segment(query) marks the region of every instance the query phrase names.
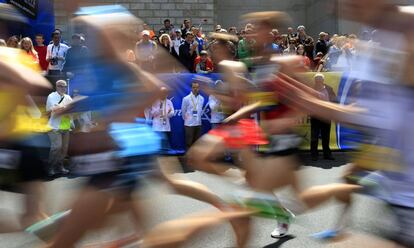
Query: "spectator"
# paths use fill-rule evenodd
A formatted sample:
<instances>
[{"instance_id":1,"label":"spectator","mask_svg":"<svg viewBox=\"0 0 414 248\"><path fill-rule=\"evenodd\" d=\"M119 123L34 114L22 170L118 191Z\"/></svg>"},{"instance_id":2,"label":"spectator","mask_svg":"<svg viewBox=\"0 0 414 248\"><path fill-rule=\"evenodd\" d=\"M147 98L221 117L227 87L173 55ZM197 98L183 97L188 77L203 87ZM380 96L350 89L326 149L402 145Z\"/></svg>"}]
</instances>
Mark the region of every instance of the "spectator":
<instances>
[{"instance_id":1,"label":"spectator","mask_svg":"<svg viewBox=\"0 0 414 248\"><path fill-rule=\"evenodd\" d=\"M143 69L148 71L152 71L154 69L153 65L154 61L154 57L157 49L157 45L154 41L150 40L150 33L148 30L144 30L143 32L142 30L142 40L138 42L137 41L135 54L137 59L138 65Z\"/></svg>"},{"instance_id":2,"label":"spectator","mask_svg":"<svg viewBox=\"0 0 414 248\"><path fill-rule=\"evenodd\" d=\"M69 45L65 40L64 41L62 37L63 33L61 29L57 28L52 32L55 33L59 33L60 37L60 43L67 45L69 48ZM49 44L51 44L54 42L52 41L51 40Z\"/></svg>"},{"instance_id":3,"label":"spectator","mask_svg":"<svg viewBox=\"0 0 414 248\"><path fill-rule=\"evenodd\" d=\"M34 64L39 64L39 59L38 54L34 48L33 45L32 40L28 37L22 38L20 46L22 50L24 50L32 59Z\"/></svg>"},{"instance_id":4,"label":"spectator","mask_svg":"<svg viewBox=\"0 0 414 248\"><path fill-rule=\"evenodd\" d=\"M144 23L143 26L143 30L147 30L149 33L150 40L151 38L152 40L155 35L155 32L147 25L149 24Z\"/></svg>"},{"instance_id":5,"label":"spectator","mask_svg":"<svg viewBox=\"0 0 414 248\"><path fill-rule=\"evenodd\" d=\"M271 33L273 37L278 37L280 34L278 29L272 29Z\"/></svg>"},{"instance_id":6,"label":"spectator","mask_svg":"<svg viewBox=\"0 0 414 248\"><path fill-rule=\"evenodd\" d=\"M214 69L212 60L208 57L208 55L207 51L203 50L204 51L201 51L199 56L195 59L194 68L194 69L196 73L205 74L213 72Z\"/></svg>"},{"instance_id":7,"label":"spectator","mask_svg":"<svg viewBox=\"0 0 414 248\"><path fill-rule=\"evenodd\" d=\"M237 36L238 35L237 28L235 27L230 27L228 30L229 34Z\"/></svg>"},{"instance_id":8,"label":"spectator","mask_svg":"<svg viewBox=\"0 0 414 248\"><path fill-rule=\"evenodd\" d=\"M171 142L171 129L170 120L174 115L175 110L174 109L172 101L167 98L168 94L168 90L164 87L160 88L161 94L161 98L154 103L151 108L151 115L153 119L152 126L154 131L159 132L166 134L167 138L167 143L163 144L163 149L169 149Z\"/></svg>"},{"instance_id":9,"label":"spectator","mask_svg":"<svg viewBox=\"0 0 414 248\"><path fill-rule=\"evenodd\" d=\"M186 41L181 37L181 31L180 29L176 29L175 32L175 36L173 40L172 39L172 44L173 48L172 51L172 55L178 59L179 57L179 50L180 46Z\"/></svg>"},{"instance_id":10,"label":"spectator","mask_svg":"<svg viewBox=\"0 0 414 248\"><path fill-rule=\"evenodd\" d=\"M324 121L311 117L311 154L313 162L318 160L318 141L320 136L322 140L324 159L331 160L335 160L332 156L331 151L329 146L331 125L330 121ZM324 83L325 78L323 74L318 73L314 77L315 82L314 89L319 92L321 100L327 101L336 102L336 96L332 88Z\"/></svg>"},{"instance_id":11,"label":"spectator","mask_svg":"<svg viewBox=\"0 0 414 248\"><path fill-rule=\"evenodd\" d=\"M299 45L296 50L296 54L302 56L303 58L303 63L307 68L311 68L311 64L312 65L310 60L306 55L305 50L303 45Z\"/></svg>"},{"instance_id":12,"label":"spectator","mask_svg":"<svg viewBox=\"0 0 414 248\"><path fill-rule=\"evenodd\" d=\"M215 31L216 32L220 32L220 31L222 28L222 26L218 24L217 26L216 24Z\"/></svg>"},{"instance_id":13,"label":"spectator","mask_svg":"<svg viewBox=\"0 0 414 248\"><path fill-rule=\"evenodd\" d=\"M288 27L287 32L287 43L285 44L288 44L288 41L293 39L297 39L297 33L295 33L292 27Z\"/></svg>"},{"instance_id":14,"label":"spectator","mask_svg":"<svg viewBox=\"0 0 414 248\"><path fill-rule=\"evenodd\" d=\"M170 36L167 34L165 33L161 35L159 39L160 47L164 48L168 53L172 53L172 42Z\"/></svg>"},{"instance_id":15,"label":"spectator","mask_svg":"<svg viewBox=\"0 0 414 248\"><path fill-rule=\"evenodd\" d=\"M182 34L184 39L185 39L187 34L191 29L191 21L189 19L185 19L183 22L183 25L181 31Z\"/></svg>"},{"instance_id":16,"label":"spectator","mask_svg":"<svg viewBox=\"0 0 414 248\"><path fill-rule=\"evenodd\" d=\"M322 52L318 52L313 60L313 67L314 65L313 70L317 72L323 71L322 70L325 64L324 56L323 56Z\"/></svg>"},{"instance_id":17,"label":"spectator","mask_svg":"<svg viewBox=\"0 0 414 248\"><path fill-rule=\"evenodd\" d=\"M180 46L179 51L179 55L180 61L190 72L194 72L194 63L195 59L197 56L196 49L197 51L198 44L194 42L194 37L193 33L189 32L186 35L185 42Z\"/></svg>"},{"instance_id":18,"label":"spectator","mask_svg":"<svg viewBox=\"0 0 414 248\"><path fill-rule=\"evenodd\" d=\"M273 49L276 54L283 54L283 51L287 48L284 48L283 43L283 39L281 35L279 35L273 38L274 41L273 43L274 48Z\"/></svg>"},{"instance_id":19,"label":"spectator","mask_svg":"<svg viewBox=\"0 0 414 248\"><path fill-rule=\"evenodd\" d=\"M57 173L67 174L69 172L64 167L64 160L67 154L69 142L69 133L71 129L72 121L70 116L66 115L60 115L67 105L72 102L72 98L66 94L67 90L67 84L65 80L60 80L56 82L56 91L48 95L47 99L46 108L47 113L50 114L49 125L52 130L48 134L50 139L51 145L49 157L49 176L53 176Z\"/></svg>"},{"instance_id":20,"label":"spectator","mask_svg":"<svg viewBox=\"0 0 414 248\"><path fill-rule=\"evenodd\" d=\"M186 149L187 151L196 141L201 135L201 118L203 110L204 99L199 93L199 84L196 82L192 82L192 90L190 94L183 98L181 110L182 110L182 116L184 120L185 132Z\"/></svg>"},{"instance_id":21,"label":"spectator","mask_svg":"<svg viewBox=\"0 0 414 248\"><path fill-rule=\"evenodd\" d=\"M299 27L298 25L297 32L298 30L297 37L297 42L300 44L305 44L305 42L308 37L307 33L306 35L306 30L305 26L301 25Z\"/></svg>"},{"instance_id":22,"label":"spectator","mask_svg":"<svg viewBox=\"0 0 414 248\"><path fill-rule=\"evenodd\" d=\"M88 54L89 52L87 47L82 45L81 44L81 36L78 34L73 34L72 37L71 47L69 48L66 56L65 71L69 73L75 74L79 72L80 70L84 69L88 61Z\"/></svg>"},{"instance_id":23,"label":"spectator","mask_svg":"<svg viewBox=\"0 0 414 248\"><path fill-rule=\"evenodd\" d=\"M38 54L40 67L41 67L42 71L47 71L49 63L48 62L46 59L47 50L47 46L45 46L44 42L45 42L43 34L37 34L35 37L36 46L34 47Z\"/></svg>"},{"instance_id":24,"label":"spectator","mask_svg":"<svg viewBox=\"0 0 414 248\"><path fill-rule=\"evenodd\" d=\"M328 46L326 42L327 36L327 34L323 32L322 31L319 35L319 39L316 44L315 49L315 54L319 53L320 52L324 55L326 55L328 51Z\"/></svg>"},{"instance_id":25,"label":"spectator","mask_svg":"<svg viewBox=\"0 0 414 248\"><path fill-rule=\"evenodd\" d=\"M280 45L282 50L284 51L287 47L288 48L289 41L288 36L287 34L282 34L281 37L281 45Z\"/></svg>"},{"instance_id":26,"label":"spectator","mask_svg":"<svg viewBox=\"0 0 414 248\"><path fill-rule=\"evenodd\" d=\"M332 39L332 45L329 50L327 61L327 69L330 70L335 69L337 66L338 61L342 54L342 48L346 43L346 37L342 36L334 36Z\"/></svg>"},{"instance_id":27,"label":"spectator","mask_svg":"<svg viewBox=\"0 0 414 248\"><path fill-rule=\"evenodd\" d=\"M279 47L276 43L275 40L275 36L273 32L274 31L267 33L267 40L264 45L264 52L267 54L280 54L284 51L280 51ZM278 37L278 32L276 34ZM275 28L274 30L276 30Z\"/></svg>"},{"instance_id":28,"label":"spectator","mask_svg":"<svg viewBox=\"0 0 414 248\"><path fill-rule=\"evenodd\" d=\"M245 29L245 34L242 40L239 41L238 45L238 49L237 51L239 60L245 63L248 68L252 65L250 61L254 54L254 52L255 40L251 38L251 34L253 33L253 29Z\"/></svg>"},{"instance_id":29,"label":"spectator","mask_svg":"<svg viewBox=\"0 0 414 248\"><path fill-rule=\"evenodd\" d=\"M287 48L283 51L283 55L296 55L296 47L297 41L296 39L293 39L289 40L289 43Z\"/></svg>"},{"instance_id":30,"label":"spectator","mask_svg":"<svg viewBox=\"0 0 414 248\"><path fill-rule=\"evenodd\" d=\"M151 40L156 43L157 47L160 45L159 38L157 35L153 35L155 36L152 36Z\"/></svg>"},{"instance_id":31,"label":"spectator","mask_svg":"<svg viewBox=\"0 0 414 248\"><path fill-rule=\"evenodd\" d=\"M9 39L7 41L7 47L14 48L18 48L19 42L19 41L18 37L14 35L14 36L9 37Z\"/></svg>"},{"instance_id":32,"label":"spectator","mask_svg":"<svg viewBox=\"0 0 414 248\"><path fill-rule=\"evenodd\" d=\"M165 19L163 23L164 23L164 27L159 30L159 34L160 38L163 34L166 34L171 35L169 34L173 31L174 27L171 23L170 19Z\"/></svg>"},{"instance_id":33,"label":"spectator","mask_svg":"<svg viewBox=\"0 0 414 248\"><path fill-rule=\"evenodd\" d=\"M48 68L48 75L61 75L61 73L64 67L66 54L69 48L68 46L60 42L61 37L59 32L56 32L52 33L52 44L47 45L47 50L46 59L49 63Z\"/></svg>"},{"instance_id":34,"label":"spectator","mask_svg":"<svg viewBox=\"0 0 414 248\"><path fill-rule=\"evenodd\" d=\"M305 51L307 56L308 56L311 61L314 59L314 41L312 37L308 36L305 41L304 44Z\"/></svg>"},{"instance_id":35,"label":"spectator","mask_svg":"<svg viewBox=\"0 0 414 248\"><path fill-rule=\"evenodd\" d=\"M356 44L358 41L357 37L355 34L351 34L347 37L346 42L346 43L342 48L342 49L344 53L348 67L351 69L352 69L352 62L354 57L356 53Z\"/></svg>"},{"instance_id":36,"label":"spectator","mask_svg":"<svg viewBox=\"0 0 414 248\"><path fill-rule=\"evenodd\" d=\"M194 40L197 44L197 54L199 55L202 50L205 50L205 43L203 37L202 39L202 34L199 28L197 28L193 27L192 30L195 40Z\"/></svg>"},{"instance_id":37,"label":"spectator","mask_svg":"<svg viewBox=\"0 0 414 248\"><path fill-rule=\"evenodd\" d=\"M4 39L0 39L0 47L6 47L7 45L6 41Z\"/></svg>"}]
</instances>

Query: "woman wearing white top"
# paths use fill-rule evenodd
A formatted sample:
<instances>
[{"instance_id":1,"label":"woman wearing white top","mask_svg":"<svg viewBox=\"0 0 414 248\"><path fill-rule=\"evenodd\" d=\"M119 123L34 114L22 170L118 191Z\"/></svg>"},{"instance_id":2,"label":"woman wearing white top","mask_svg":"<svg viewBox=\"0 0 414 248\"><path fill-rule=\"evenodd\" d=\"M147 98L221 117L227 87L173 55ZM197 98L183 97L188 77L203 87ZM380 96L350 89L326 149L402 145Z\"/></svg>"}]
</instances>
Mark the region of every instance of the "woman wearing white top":
<instances>
[{"instance_id":1,"label":"woman wearing white top","mask_svg":"<svg viewBox=\"0 0 414 248\"><path fill-rule=\"evenodd\" d=\"M152 126L154 131L160 132L166 135L168 139L166 143L163 144L163 148L167 150L170 146L171 138L171 129L170 120L174 115L175 110L174 109L173 104L171 100L167 99L168 91L165 87L161 87L161 99L157 100L152 106L151 111L151 115L153 119Z\"/></svg>"}]
</instances>

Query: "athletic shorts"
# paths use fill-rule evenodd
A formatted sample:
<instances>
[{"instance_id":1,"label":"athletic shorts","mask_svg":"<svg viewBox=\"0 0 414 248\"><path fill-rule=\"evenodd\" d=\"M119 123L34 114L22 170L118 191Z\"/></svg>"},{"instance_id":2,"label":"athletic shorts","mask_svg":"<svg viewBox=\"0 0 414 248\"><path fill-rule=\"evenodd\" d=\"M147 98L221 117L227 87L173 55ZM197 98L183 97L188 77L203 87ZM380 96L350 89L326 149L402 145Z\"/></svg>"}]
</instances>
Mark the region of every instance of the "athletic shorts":
<instances>
[{"instance_id":1,"label":"athletic shorts","mask_svg":"<svg viewBox=\"0 0 414 248\"><path fill-rule=\"evenodd\" d=\"M20 183L44 180L47 176L47 157L42 157L42 148L31 145L27 140L33 138L29 138L18 142L8 143L9 144L2 143L0 150L0 188L4 190L15 192L21 192Z\"/></svg>"},{"instance_id":2,"label":"athletic shorts","mask_svg":"<svg viewBox=\"0 0 414 248\"><path fill-rule=\"evenodd\" d=\"M249 119L243 119L232 125L222 125L210 131L208 134L223 138L224 141L227 148L232 149L240 149L247 146L258 145L263 145L268 143L263 131L260 127L255 120Z\"/></svg>"},{"instance_id":3,"label":"athletic shorts","mask_svg":"<svg viewBox=\"0 0 414 248\"><path fill-rule=\"evenodd\" d=\"M120 158L116 156L116 153L112 152L106 152L104 153L93 154L74 157L72 161L74 169L74 174L80 176L89 177L87 185L91 186L104 191L122 191L130 194L139 184L140 180L157 172L158 167L157 166L156 157L153 155L143 155L131 157Z\"/></svg>"},{"instance_id":4,"label":"athletic shorts","mask_svg":"<svg viewBox=\"0 0 414 248\"><path fill-rule=\"evenodd\" d=\"M297 154L299 150L299 147L302 142L302 138L296 134L285 134L281 135L272 135L268 137L269 140L269 144L265 147L263 151L259 150L259 154L264 157L271 156L289 156Z\"/></svg>"}]
</instances>

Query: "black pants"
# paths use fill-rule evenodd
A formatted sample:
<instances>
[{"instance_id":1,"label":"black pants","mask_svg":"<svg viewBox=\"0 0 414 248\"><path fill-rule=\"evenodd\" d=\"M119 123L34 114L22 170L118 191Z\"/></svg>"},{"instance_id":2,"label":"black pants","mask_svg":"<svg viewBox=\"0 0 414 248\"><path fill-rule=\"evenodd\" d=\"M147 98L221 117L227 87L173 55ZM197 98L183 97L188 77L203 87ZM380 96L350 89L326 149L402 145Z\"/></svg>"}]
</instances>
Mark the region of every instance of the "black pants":
<instances>
[{"instance_id":1,"label":"black pants","mask_svg":"<svg viewBox=\"0 0 414 248\"><path fill-rule=\"evenodd\" d=\"M311 118L311 156L313 157L317 157L318 155L318 145L319 135L321 136L323 149L324 157L330 157L331 155L331 151L329 146L330 138L330 134L331 124L330 122L326 122L313 118Z\"/></svg>"},{"instance_id":2,"label":"black pants","mask_svg":"<svg viewBox=\"0 0 414 248\"><path fill-rule=\"evenodd\" d=\"M171 145L172 139L171 132L157 132L161 135L162 139L161 145L162 149L162 151L167 151L171 149Z\"/></svg>"},{"instance_id":3,"label":"black pants","mask_svg":"<svg viewBox=\"0 0 414 248\"><path fill-rule=\"evenodd\" d=\"M185 126L185 134L186 148L187 152L191 146L192 145L195 143L198 138L200 138L201 134L201 126L196 126L188 127L190 126Z\"/></svg>"}]
</instances>

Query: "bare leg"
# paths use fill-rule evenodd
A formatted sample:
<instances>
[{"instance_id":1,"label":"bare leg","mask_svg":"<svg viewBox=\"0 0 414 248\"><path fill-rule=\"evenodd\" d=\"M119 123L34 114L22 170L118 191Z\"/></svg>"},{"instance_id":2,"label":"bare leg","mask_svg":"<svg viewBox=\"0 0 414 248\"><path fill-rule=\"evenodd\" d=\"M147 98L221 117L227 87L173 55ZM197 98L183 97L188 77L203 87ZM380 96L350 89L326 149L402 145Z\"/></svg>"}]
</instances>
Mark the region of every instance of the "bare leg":
<instances>
[{"instance_id":1,"label":"bare leg","mask_svg":"<svg viewBox=\"0 0 414 248\"><path fill-rule=\"evenodd\" d=\"M269 192L273 192L273 190L289 185L293 185L295 190L297 190L297 184L295 172L295 169L297 165L297 161L294 156L276 157L260 158L256 156L253 152L247 149L241 150L241 155L243 167L246 171L246 179L250 186L254 189L260 191Z\"/></svg>"},{"instance_id":2,"label":"bare leg","mask_svg":"<svg viewBox=\"0 0 414 248\"><path fill-rule=\"evenodd\" d=\"M343 184L328 184L330 185L315 186L308 189L304 191L300 194L300 199L307 205L309 209L316 207L322 204L331 199L335 199L342 203L347 204L351 204L351 194L361 189L362 187L357 185Z\"/></svg>"},{"instance_id":3,"label":"bare leg","mask_svg":"<svg viewBox=\"0 0 414 248\"><path fill-rule=\"evenodd\" d=\"M43 198L44 194L44 186L42 182L38 181L39 182L32 182L24 183L23 186L26 194L25 197L25 212L20 221L22 228L25 228L36 222L44 219L48 217L45 212L43 208L43 204L44 200Z\"/></svg>"},{"instance_id":4,"label":"bare leg","mask_svg":"<svg viewBox=\"0 0 414 248\"><path fill-rule=\"evenodd\" d=\"M202 171L213 174L221 175L226 172L230 167L226 164L222 164L215 161L215 160L224 156L225 150L226 148L223 139L219 137L207 134L203 136L192 146L187 155L191 165L194 169Z\"/></svg>"},{"instance_id":5,"label":"bare leg","mask_svg":"<svg viewBox=\"0 0 414 248\"><path fill-rule=\"evenodd\" d=\"M51 248L72 248L79 239L83 236L85 232L98 226L104 222L108 210L112 207L113 199L108 194L101 192L94 188L85 188L75 203L69 216L64 220L63 224L51 243L48 247Z\"/></svg>"},{"instance_id":6,"label":"bare leg","mask_svg":"<svg viewBox=\"0 0 414 248\"><path fill-rule=\"evenodd\" d=\"M222 201L217 195L213 193L205 186L196 182L189 181L185 180L179 180L163 175L164 178L169 185L178 193L207 203L212 205L217 208L224 211L228 210L225 202ZM231 219L230 223L232 226L236 236L238 247L244 247L247 243L250 236L250 217L242 217L244 218Z\"/></svg>"}]
</instances>

